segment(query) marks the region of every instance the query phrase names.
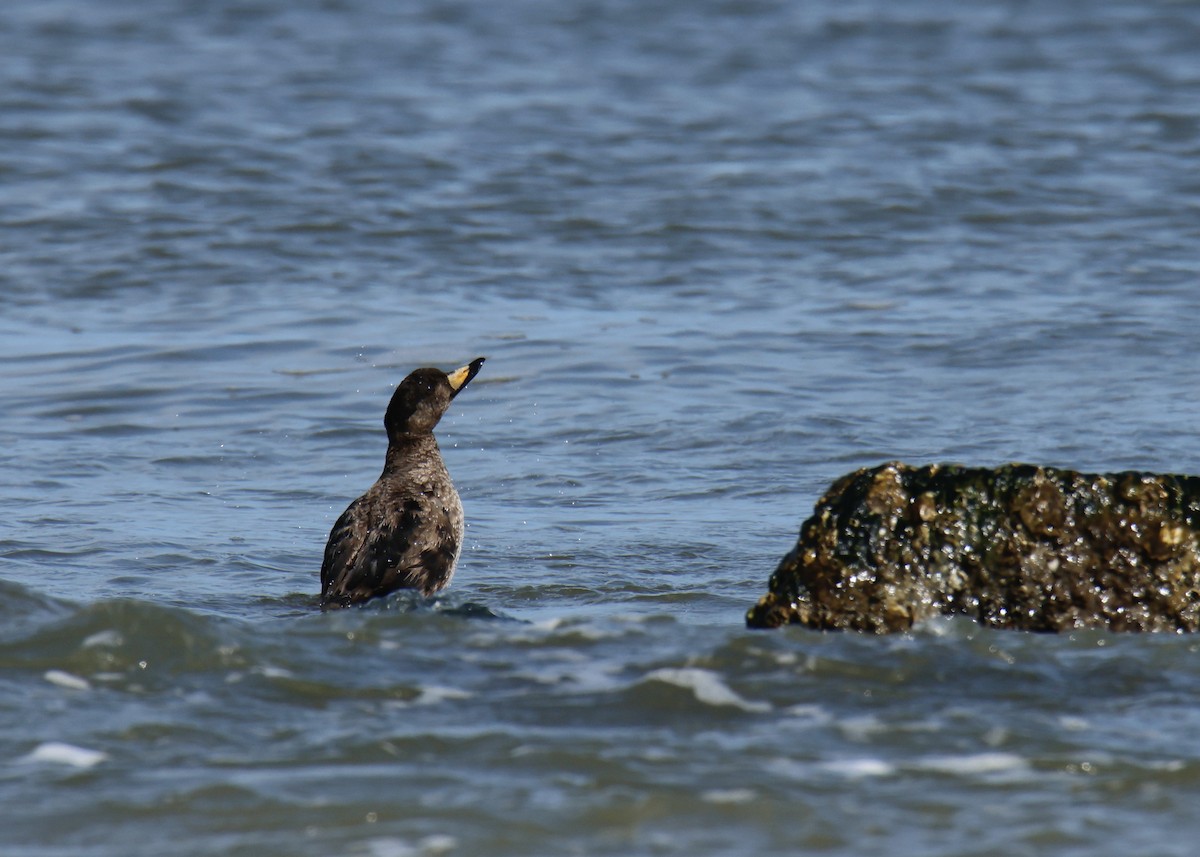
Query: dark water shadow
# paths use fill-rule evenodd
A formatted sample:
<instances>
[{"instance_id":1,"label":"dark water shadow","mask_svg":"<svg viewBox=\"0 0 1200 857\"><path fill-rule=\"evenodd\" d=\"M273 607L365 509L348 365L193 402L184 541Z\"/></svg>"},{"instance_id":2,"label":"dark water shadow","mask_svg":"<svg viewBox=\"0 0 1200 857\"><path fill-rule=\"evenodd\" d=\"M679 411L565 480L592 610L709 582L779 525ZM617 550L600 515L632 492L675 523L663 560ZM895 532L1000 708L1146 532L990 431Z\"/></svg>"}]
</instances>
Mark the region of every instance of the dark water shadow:
<instances>
[{"instance_id":1,"label":"dark water shadow","mask_svg":"<svg viewBox=\"0 0 1200 857\"><path fill-rule=\"evenodd\" d=\"M259 603L266 607L274 609L278 617L283 618L310 616L315 613L341 614L358 612L373 615L390 613L441 615L470 620L495 621L528 624L527 620L515 617L480 602L460 600L454 596L424 596L415 591L401 590L384 597L372 599L362 604L346 606L322 606L319 596L309 593L292 593L282 597L261 598Z\"/></svg>"}]
</instances>

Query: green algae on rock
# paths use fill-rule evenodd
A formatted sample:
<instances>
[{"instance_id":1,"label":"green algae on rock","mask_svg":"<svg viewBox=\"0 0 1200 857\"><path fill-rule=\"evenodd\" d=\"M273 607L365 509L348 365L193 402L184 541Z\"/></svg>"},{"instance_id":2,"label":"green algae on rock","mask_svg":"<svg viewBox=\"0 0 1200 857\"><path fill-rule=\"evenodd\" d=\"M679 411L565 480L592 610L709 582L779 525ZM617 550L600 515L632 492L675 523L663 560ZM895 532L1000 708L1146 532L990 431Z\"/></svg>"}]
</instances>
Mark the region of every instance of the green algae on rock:
<instances>
[{"instance_id":1,"label":"green algae on rock","mask_svg":"<svg viewBox=\"0 0 1200 857\"><path fill-rule=\"evenodd\" d=\"M834 482L801 528L799 541L770 577L769 592L746 614L748 627L769 628L795 623L819 629L895 632L937 614L966 614L989 626L1039 631L1100 627L1118 631L1194 631L1200 629L1200 477L1131 472L1092 474L1019 464L987 469L938 464L918 467L894 462L853 472Z\"/></svg>"}]
</instances>

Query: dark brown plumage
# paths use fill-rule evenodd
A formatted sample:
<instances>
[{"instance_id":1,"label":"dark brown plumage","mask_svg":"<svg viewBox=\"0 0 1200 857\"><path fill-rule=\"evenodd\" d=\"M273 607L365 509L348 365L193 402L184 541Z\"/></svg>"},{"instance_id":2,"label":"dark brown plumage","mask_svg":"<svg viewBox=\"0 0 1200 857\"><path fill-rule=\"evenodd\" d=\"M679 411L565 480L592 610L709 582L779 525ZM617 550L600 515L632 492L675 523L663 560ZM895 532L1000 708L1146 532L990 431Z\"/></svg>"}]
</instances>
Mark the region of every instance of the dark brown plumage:
<instances>
[{"instance_id":1,"label":"dark brown plumage","mask_svg":"<svg viewBox=\"0 0 1200 857\"><path fill-rule=\"evenodd\" d=\"M485 359L480 357L449 374L433 368L417 369L402 381L392 396L384 420L389 442L383 472L374 485L348 507L334 524L326 546L321 572L322 606L345 606L388 594L398 589L417 589L427 596L445 587L453 575L463 542L464 518L460 498L448 474L432 431L455 397L479 371Z\"/></svg>"}]
</instances>

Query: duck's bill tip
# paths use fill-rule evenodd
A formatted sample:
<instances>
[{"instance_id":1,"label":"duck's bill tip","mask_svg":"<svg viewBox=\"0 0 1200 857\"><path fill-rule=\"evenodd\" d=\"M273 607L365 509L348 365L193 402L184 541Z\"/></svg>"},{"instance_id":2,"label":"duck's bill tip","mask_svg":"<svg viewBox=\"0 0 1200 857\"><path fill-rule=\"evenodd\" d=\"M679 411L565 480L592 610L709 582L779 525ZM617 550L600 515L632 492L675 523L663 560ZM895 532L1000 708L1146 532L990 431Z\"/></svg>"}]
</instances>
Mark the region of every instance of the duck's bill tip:
<instances>
[{"instance_id":1,"label":"duck's bill tip","mask_svg":"<svg viewBox=\"0 0 1200 857\"><path fill-rule=\"evenodd\" d=\"M450 384L455 395L462 390L480 370L486 358L482 357L477 357L468 364L451 372L447 376Z\"/></svg>"}]
</instances>

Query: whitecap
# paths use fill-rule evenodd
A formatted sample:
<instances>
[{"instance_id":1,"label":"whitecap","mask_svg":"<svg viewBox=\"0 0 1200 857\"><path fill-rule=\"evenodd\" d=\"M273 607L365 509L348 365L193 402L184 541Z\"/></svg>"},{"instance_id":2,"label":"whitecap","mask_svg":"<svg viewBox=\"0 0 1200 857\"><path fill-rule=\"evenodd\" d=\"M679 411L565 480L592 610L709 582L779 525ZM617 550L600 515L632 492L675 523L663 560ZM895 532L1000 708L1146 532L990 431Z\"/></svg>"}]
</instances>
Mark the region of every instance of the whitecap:
<instances>
[{"instance_id":1,"label":"whitecap","mask_svg":"<svg viewBox=\"0 0 1200 857\"><path fill-rule=\"evenodd\" d=\"M745 804L753 802L757 796L753 789L745 788L737 788L739 789L712 790L701 792L701 799L706 802L716 804Z\"/></svg>"},{"instance_id":2,"label":"whitecap","mask_svg":"<svg viewBox=\"0 0 1200 857\"><path fill-rule=\"evenodd\" d=\"M747 700L728 687L719 675L713 671L699 668L662 668L651 672L645 677L650 680L657 680L691 690L699 702L715 706L729 706L752 712L764 712L772 710L768 703Z\"/></svg>"},{"instance_id":3,"label":"whitecap","mask_svg":"<svg viewBox=\"0 0 1200 857\"><path fill-rule=\"evenodd\" d=\"M81 644L81 648L88 649L102 647L121 647L124 643L124 639L122 635L114 629L107 629L90 635L83 640Z\"/></svg>"},{"instance_id":4,"label":"whitecap","mask_svg":"<svg viewBox=\"0 0 1200 857\"><path fill-rule=\"evenodd\" d=\"M369 840L366 845L372 857L414 857L418 853L415 848L403 840L389 837Z\"/></svg>"},{"instance_id":5,"label":"whitecap","mask_svg":"<svg viewBox=\"0 0 1200 857\"><path fill-rule=\"evenodd\" d=\"M858 716L845 718L837 723L838 728L847 739L864 743L874 736L887 731L889 727L874 715L862 715Z\"/></svg>"},{"instance_id":6,"label":"whitecap","mask_svg":"<svg viewBox=\"0 0 1200 857\"><path fill-rule=\"evenodd\" d=\"M81 677L61 670L52 669L47 671L43 674L43 678L48 682L57 686L74 690L88 690L92 687L87 680Z\"/></svg>"},{"instance_id":7,"label":"whitecap","mask_svg":"<svg viewBox=\"0 0 1200 857\"><path fill-rule=\"evenodd\" d=\"M414 704L425 705L433 705L445 701L470 699L474 695L470 692L452 687L433 685L420 687L418 697L414 700Z\"/></svg>"},{"instance_id":8,"label":"whitecap","mask_svg":"<svg viewBox=\"0 0 1200 857\"><path fill-rule=\"evenodd\" d=\"M61 742L44 742L20 760L26 762L61 764L82 769L90 768L108 759L108 754L101 751L92 750Z\"/></svg>"},{"instance_id":9,"label":"whitecap","mask_svg":"<svg viewBox=\"0 0 1200 857\"><path fill-rule=\"evenodd\" d=\"M792 720L790 725L817 726L830 724L833 720L833 715L821 706L814 704L798 704L787 707L786 712Z\"/></svg>"},{"instance_id":10,"label":"whitecap","mask_svg":"<svg viewBox=\"0 0 1200 857\"><path fill-rule=\"evenodd\" d=\"M373 857L439 857L455 850L459 844L456 838L447 834L431 834L413 844L395 837L377 838L367 841L366 846Z\"/></svg>"},{"instance_id":11,"label":"whitecap","mask_svg":"<svg viewBox=\"0 0 1200 857\"><path fill-rule=\"evenodd\" d=\"M454 850L458 847L458 840L453 836L446 834L433 834L422 838L418 844L423 854L432 855L439 855L448 853Z\"/></svg>"},{"instance_id":12,"label":"whitecap","mask_svg":"<svg viewBox=\"0 0 1200 857\"><path fill-rule=\"evenodd\" d=\"M916 766L921 769L939 773L970 775L1005 773L1022 771L1028 768L1028 762L1022 757L1015 754L998 752L961 755L957 756L931 756L919 761Z\"/></svg>"},{"instance_id":13,"label":"whitecap","mask_svg":"<svg viewBox=\"0 0 1200 857\"><path fill-rule=\"evenodd\" d=\"M414 706L423 706L436 705L443 702L470 699L475 695L470 692L458 688L436 685L416 687L417 692L416 696L409 699L401 699L391 700L386 703L386 707L393 709L402 709Z\"/></svg>"},{"instance_id":14,"label":"whitecap","mask_svg":"<svg viewBox=\"0 0 1200 857\"><path fill-rule=\"evenodd\" d=\"M893 765L880 759L872 758L858 758L831 761L823 763L820 767L826 771L853 779L872 777L886 776L895 773L896 769Z\"/></svg>"},{"instance_id":15,"label":"whitecap","mask_svg":"<svg viewBox=\"0 0 1200 857\"><path fill-rule=\"evenodd\" d=\"M286 668L269 665L261 665L253 668L251 672L270 679L291 679L295 674L290 670Z\"/></svg>"}]
</instances>

